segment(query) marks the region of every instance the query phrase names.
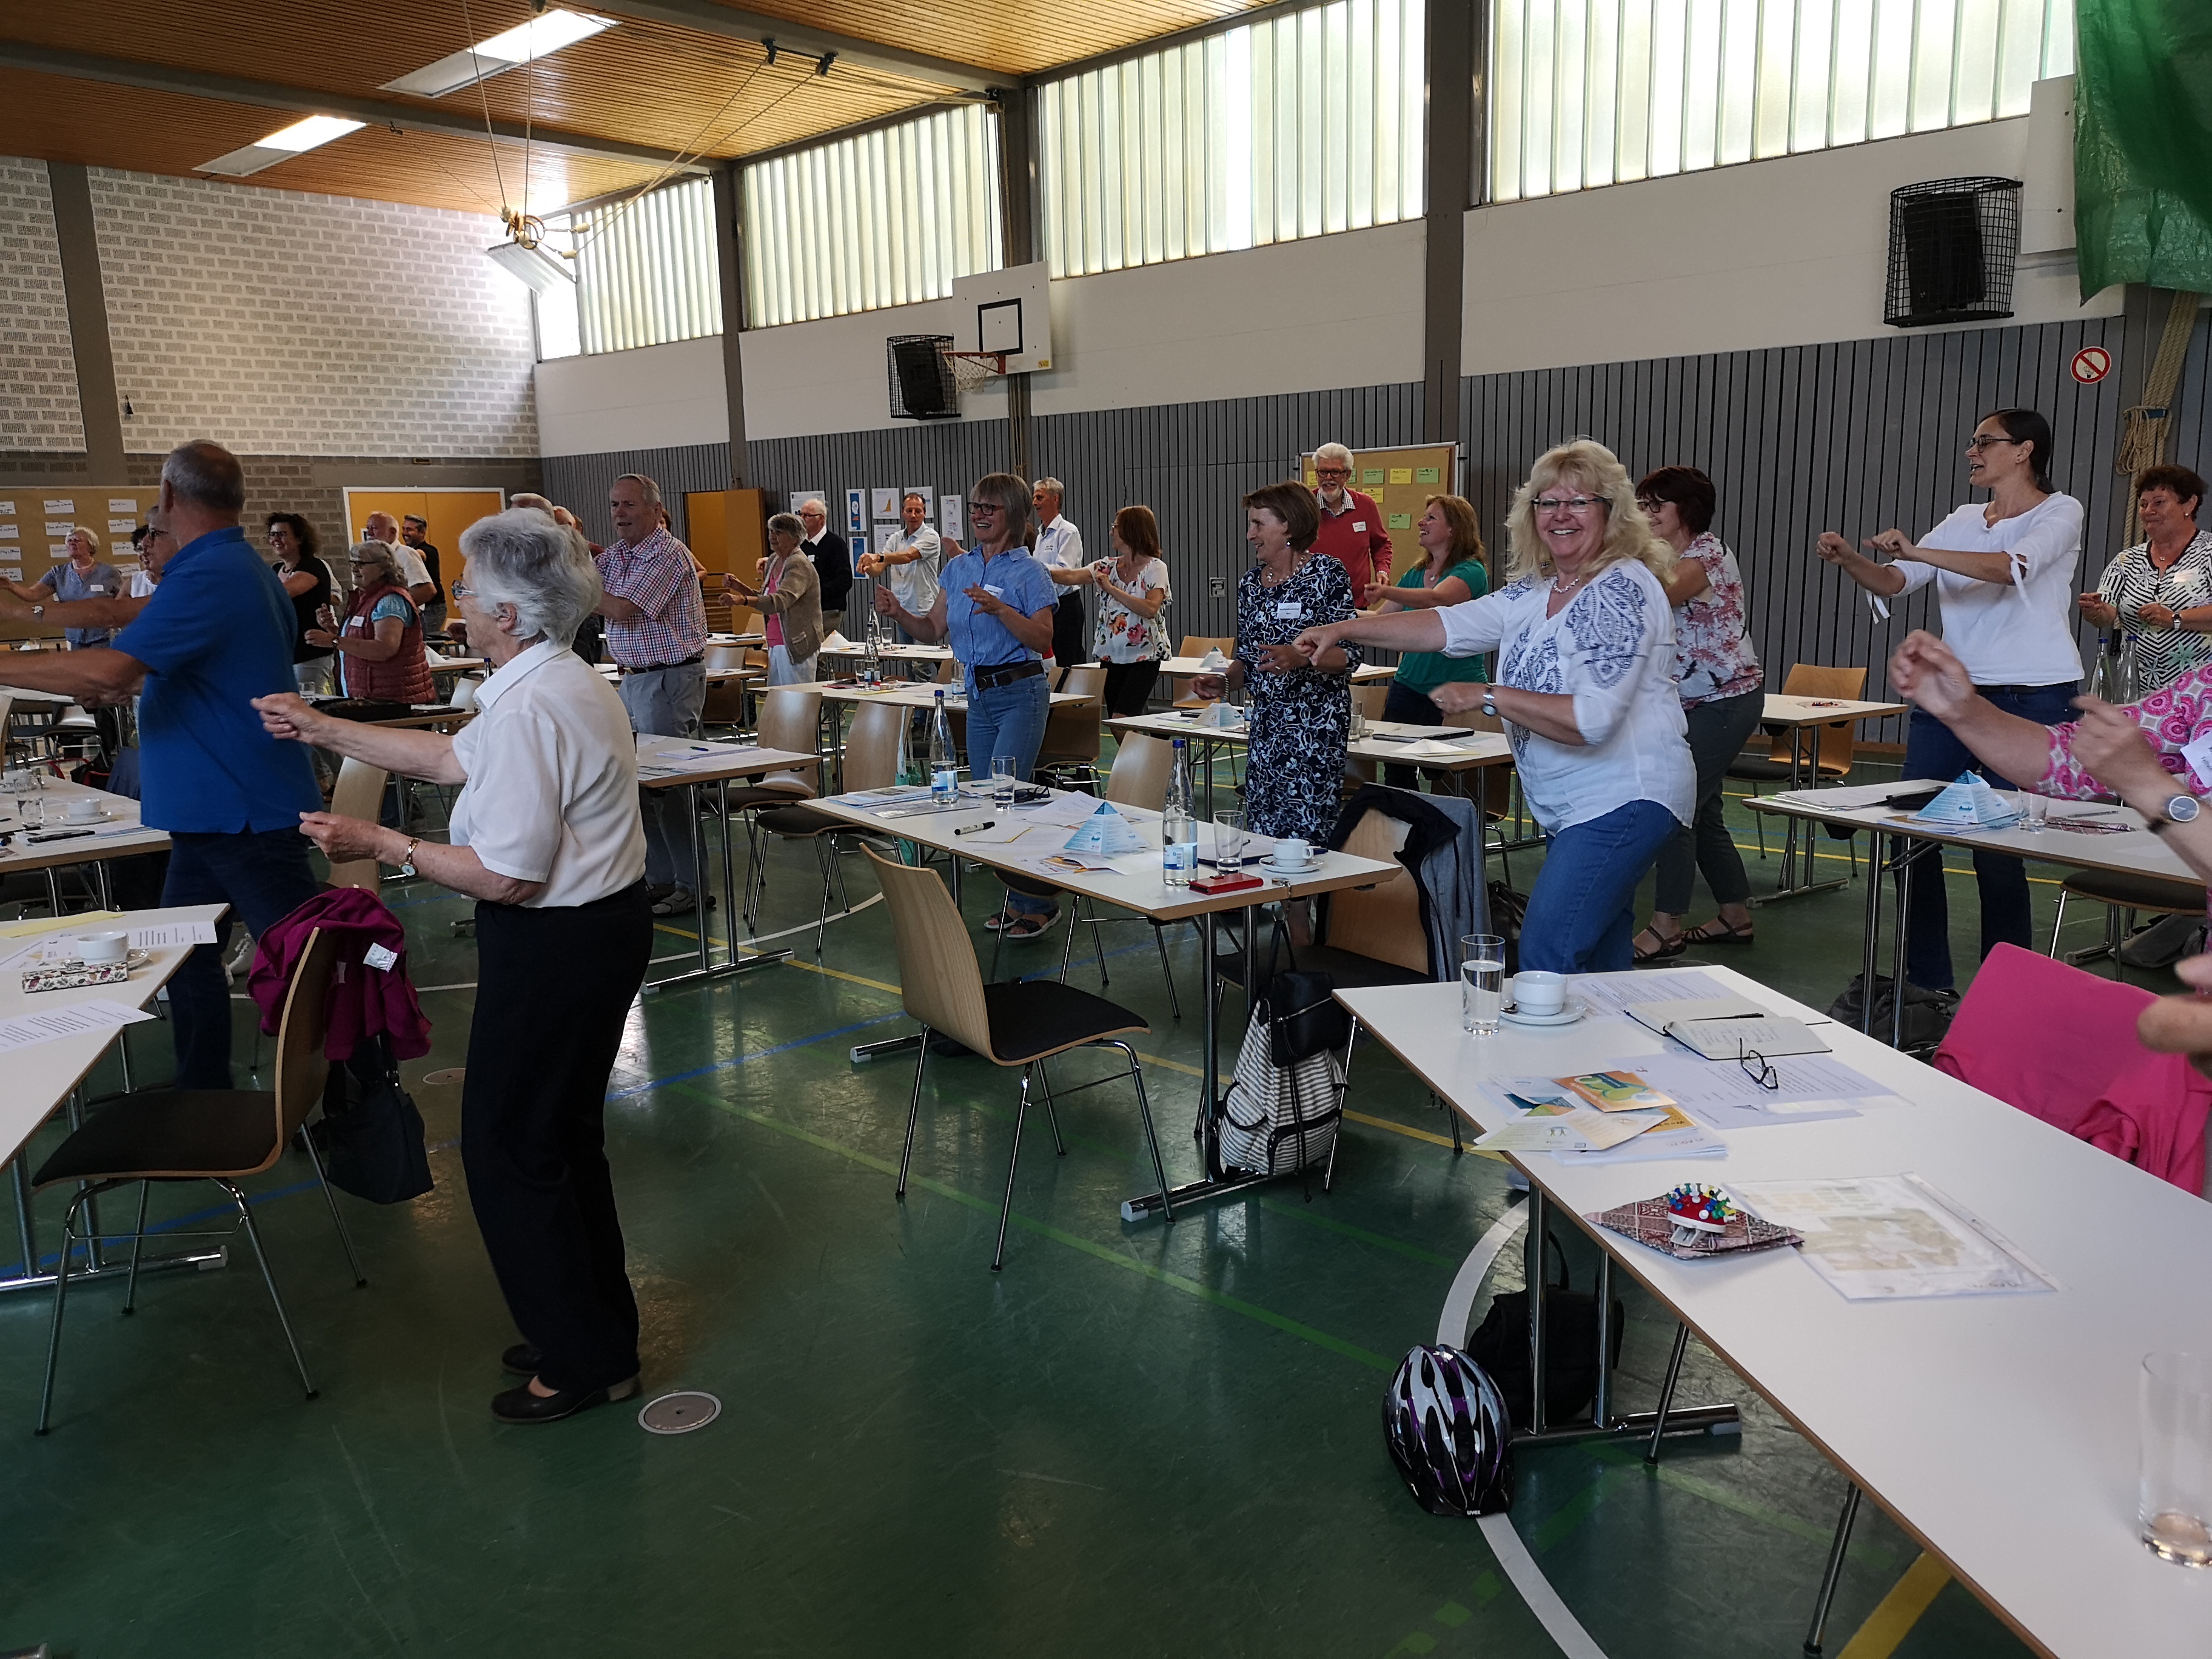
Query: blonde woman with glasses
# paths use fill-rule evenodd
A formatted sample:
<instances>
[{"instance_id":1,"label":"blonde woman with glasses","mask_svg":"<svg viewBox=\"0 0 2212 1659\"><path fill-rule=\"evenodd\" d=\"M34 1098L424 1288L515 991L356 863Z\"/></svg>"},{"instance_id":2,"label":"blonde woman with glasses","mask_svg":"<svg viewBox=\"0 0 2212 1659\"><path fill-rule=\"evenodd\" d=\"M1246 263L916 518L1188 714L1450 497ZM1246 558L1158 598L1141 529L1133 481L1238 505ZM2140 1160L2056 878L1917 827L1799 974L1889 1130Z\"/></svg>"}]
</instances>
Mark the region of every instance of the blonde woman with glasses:
<instances>
[{"instance_id":1,"label":"blonde woman with glasses","mask_svg":"<svg viewBox=\"0 0 2212 1659\"><path fill-rule=\"evenodd\" d=\"M1509 520L1509 584L1496 593L1455 605L1363 617L1306 631L1296 644L1311 657L1345 642L1462 657L1498 652L1497 683L1447 682L1431 695L1450 712L1476 708L1503 720L1528 802L1549 843L1523 921L1519 967L1566 972L1615 971L1632 967L1636 887L1668 839L1692 817L1694 772L1675 684L1673 613L1664 586L1675 556L1636 507L1631 479L1610 449L1585 438L1541 455L1516 497Z\"/></svg>"}]
</instances>

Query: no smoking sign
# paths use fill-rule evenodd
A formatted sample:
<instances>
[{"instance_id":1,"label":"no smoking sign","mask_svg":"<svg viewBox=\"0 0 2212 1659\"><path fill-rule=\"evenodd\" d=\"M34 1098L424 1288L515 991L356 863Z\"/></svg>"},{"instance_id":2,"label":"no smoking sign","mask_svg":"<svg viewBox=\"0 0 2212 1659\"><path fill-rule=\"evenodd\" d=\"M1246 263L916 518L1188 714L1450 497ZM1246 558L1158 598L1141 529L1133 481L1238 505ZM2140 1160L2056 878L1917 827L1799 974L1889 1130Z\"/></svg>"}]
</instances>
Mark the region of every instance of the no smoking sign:
<instances>
[{"instance_id":1,"label":"no smoking sign","mask_svg":"<svg viewBox=\"0 0 2212 1659\"><path fill-rule=\"evenodd\" d=\"M2081 349L2072 356L2069 370L2074 380L2081 386L2094 386L2106 378L2112 368L2112 354L2104 348L2093 346Z\"/></svg>"}]
</instances>

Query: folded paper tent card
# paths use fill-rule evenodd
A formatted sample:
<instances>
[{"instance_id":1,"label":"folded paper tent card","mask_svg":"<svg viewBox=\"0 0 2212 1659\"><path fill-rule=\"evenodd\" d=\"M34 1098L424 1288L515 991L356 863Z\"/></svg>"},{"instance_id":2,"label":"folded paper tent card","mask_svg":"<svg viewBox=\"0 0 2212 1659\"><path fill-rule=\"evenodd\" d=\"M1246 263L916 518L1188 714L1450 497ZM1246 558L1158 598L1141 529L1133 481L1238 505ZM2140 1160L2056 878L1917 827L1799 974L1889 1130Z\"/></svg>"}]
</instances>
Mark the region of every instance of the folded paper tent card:
<instances>
[{"instance_id":1,"label":"folded paper tent card","mask_svg":"<svg viewBox=\"0 0 2212 1659\"><path fill-rule=\"evenodd\" d=\"M1063 846L1067 852L1093 854L1105 856L1146 850L1151 843L1109 802L1102 802Z\"/></svg>"},{"instance_id":2,"label":"folded paper tent card","mask_svg":"<svg viewBox=\"0 0 2212 1659\"><path fill-rule=\"evenodd\" d=\"M1998 793L1982 776L1970 770L1948 785L1930 803L1912 815L1912 822L1956 828L2002 828L2016 823L2022 814L2013 800Z\"/></svg>"}]
</instances>

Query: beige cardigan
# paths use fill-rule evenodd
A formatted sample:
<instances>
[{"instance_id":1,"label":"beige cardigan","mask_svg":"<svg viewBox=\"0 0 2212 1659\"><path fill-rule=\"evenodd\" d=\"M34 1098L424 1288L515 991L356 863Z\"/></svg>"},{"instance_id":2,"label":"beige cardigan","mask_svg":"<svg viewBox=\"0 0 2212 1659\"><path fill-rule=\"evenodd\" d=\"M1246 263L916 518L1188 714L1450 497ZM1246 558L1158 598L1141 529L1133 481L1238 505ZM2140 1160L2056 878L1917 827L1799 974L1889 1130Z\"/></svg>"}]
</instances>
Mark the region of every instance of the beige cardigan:
<instances>
[{"instance_id":1,"label":"beige cardigan","mask_svg":"<svg viewBox=\"0 0 2212 1659\"><path fill-rule=\"evenodd\" d=\"M763 589L753 606L760 611L780 614L788 657L794 663L804 662L818 653L823 633L817 574L803 552L797 552L786 560L775 590Z\"/></svg>"}]
</instances>

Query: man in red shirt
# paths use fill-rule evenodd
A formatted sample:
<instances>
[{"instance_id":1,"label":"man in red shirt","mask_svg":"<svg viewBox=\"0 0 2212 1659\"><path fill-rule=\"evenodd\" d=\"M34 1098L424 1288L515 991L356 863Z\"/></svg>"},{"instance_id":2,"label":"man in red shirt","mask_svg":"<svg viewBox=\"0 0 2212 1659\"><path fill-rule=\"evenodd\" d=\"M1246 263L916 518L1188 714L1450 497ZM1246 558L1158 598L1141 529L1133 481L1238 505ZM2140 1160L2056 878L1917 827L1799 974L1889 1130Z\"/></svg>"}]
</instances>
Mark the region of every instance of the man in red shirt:
<instances>
[{"instance_id":1,"label":"man in red shirt","mask_svg":"<svg viewBox=\"0 0 2212 1659\"><path fill-rule=\"evenodd\" d=\"M1389 584L1392 549L1381 508L1374 498L1349 488L1353 471L1353 456L1345 446L1333 442L1322 445L1314 453L1317 503L1321 511L1321 529L1313 550L1336 558L1346 569L1356 600L1370 583Z\"/></svg>"}]
</instances>

